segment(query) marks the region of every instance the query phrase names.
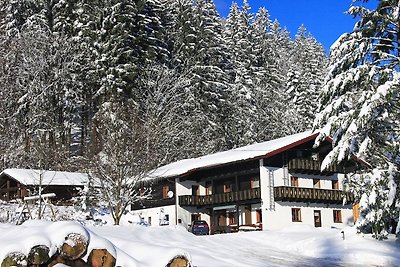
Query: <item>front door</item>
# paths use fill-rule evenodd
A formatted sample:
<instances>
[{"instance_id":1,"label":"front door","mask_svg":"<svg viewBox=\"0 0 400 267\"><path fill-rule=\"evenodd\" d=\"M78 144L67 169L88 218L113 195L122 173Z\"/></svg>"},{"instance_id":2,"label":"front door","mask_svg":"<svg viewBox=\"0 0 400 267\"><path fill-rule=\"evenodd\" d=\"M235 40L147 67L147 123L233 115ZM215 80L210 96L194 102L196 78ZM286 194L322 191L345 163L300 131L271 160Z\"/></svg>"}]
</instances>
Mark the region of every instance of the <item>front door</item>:
<instances>
[{"instance_id":1,"label":"front door","mask_svg":"<svg viewBox=\"0 0 400 267\"><path fill-rule=\"evenodd\" d=\"M250 225L252 224L251 211L251 206L246 206L245 209L245 223L246 225Z\"/></svg>"},{"instance_id":2,"label":"front door","mask_svg":"<svg viewBox=\"0 0 400 267\"><path fill-rule=\"evenodd\" d=\"M221 211L215 214L217 214L217 222L218 220L217 225L220 226L226 226L227 224L226 220L227 220L226 214L226 210L223 210Z\"/></svg>"},{"instance_id":3,"label":"front door","mask_svg":"<svg viewBox=\"0 0 400 267\"><path fill-rule=\"evenodd\" d=\"M314 210L314 223L315 227L321 227L321 211L319 210Z\"/></svg>"}]
</instances>

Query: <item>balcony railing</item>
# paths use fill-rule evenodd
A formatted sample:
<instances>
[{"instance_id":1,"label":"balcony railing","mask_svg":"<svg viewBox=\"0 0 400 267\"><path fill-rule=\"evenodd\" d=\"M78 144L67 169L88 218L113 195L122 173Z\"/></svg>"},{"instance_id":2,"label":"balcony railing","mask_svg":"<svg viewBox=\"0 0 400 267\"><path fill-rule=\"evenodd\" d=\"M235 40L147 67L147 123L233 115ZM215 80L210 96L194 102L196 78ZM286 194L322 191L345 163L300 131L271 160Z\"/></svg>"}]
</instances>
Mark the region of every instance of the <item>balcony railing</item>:
<instances>
[{"instance_id":1,"label":"balcony railing","mask_svg":"<svg viewBox=\"0 0 400 267\"><path fill-rule=\"evenodd\" d=\"M261 199L261 193L260 188L255 188L253 189L246 190L235 192L231 192L220 194L209 195L203 196L197 196L189 195L179 196L179 204L182 206L201 206L218 204L231 203L239 201L243 201L257 199Z\"/></svg>"},{"instance_id":2,"label":"balcony railing","mask_svg":"<svg viewBox=\"0 0 400 267\"><path fill-rule=\"evenodd\" d=\"M352 194L341 190L334 190L324 189L308 188L294 187L284 186L274 187L274 197L276 201L283 201L302 202L317 203L340 204L343 202L343 198L346 197L347 203L351 203L355 200Z\"/></svg>"},{"instance_id":3,"label":"balcony railing","mask_svg":"<svg viewBox=\"0 0 400 267\"><path fill-rule=\"evenodd\" d=\"M343 172L342 167L341 169L338 165L334 164L330 166L326 169L321 172L321 162L316 160L298 158L294 158L294 159L289 160L288 165L289 170L300 173L330 173Z\"/></svg>"},{"instance_id":4,"label":"balcony railing","mask_svg":"<svg viewBox=\"0 0 400 267\"><path fill-rule=\"evenodd\" d=\"M130 205L132 210L137 210L147 208L162 207L160 206L174 205L175 203L175 198L169 198L167 199L146 199L139 201L136 202Z\"/></svg>"}]
</instances>

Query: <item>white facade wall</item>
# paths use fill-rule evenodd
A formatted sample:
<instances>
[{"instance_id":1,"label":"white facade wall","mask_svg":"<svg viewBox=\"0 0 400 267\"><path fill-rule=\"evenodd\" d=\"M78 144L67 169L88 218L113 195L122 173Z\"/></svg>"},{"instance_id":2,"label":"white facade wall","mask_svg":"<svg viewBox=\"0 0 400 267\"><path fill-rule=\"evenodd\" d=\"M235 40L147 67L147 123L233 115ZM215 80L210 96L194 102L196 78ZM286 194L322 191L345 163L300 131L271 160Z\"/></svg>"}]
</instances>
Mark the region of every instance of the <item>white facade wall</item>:
<instances>
[{"instance_id":1,"label":"white facade wall","mask_svg":"<svg viewBox=\"0 0 400 267\"><path fill-rule=\"evenodd\" d=\"M170 205L168 206L159 207L153 208L144 209L133 211L131 211L131 213L139 215L146 222L151 224L151 226L175 225L176 216L175 215L175 205ZM168 217L168 221L167 222L166 217Z\"/></svg>"},{"instance_id":2,"label":"white facade wall","mask_svg":"<svg viewBox=\"0 0 400 267\"><path fill-rule=\"evenodd\" d=\"M321 210L321 227L329 227L342 228L354 225L353 219L353 215L352 210L350 205L346 206L329 204L331 205L323 204L311 203L308 205L305 203L279 202L275 202L275 211L267 211L266 217L263 220L263 230L276 230L295 225L304 224L314 226L314 210ZM301 208L301 222L292 222L292 208ZM342 216L342 223L334 223L333 214L333 210L341 210Z\"/></svg>"},{"instance_id":3,"label":"white facade wall","mask_svg":"<svg viewBox=\"0 0 400 267\"><path fill-rule=\"evenodd\" d=\"M177 210L177 214L178 222L180 221L180 224L186 228L188 228L191 223L191 218L192 214L196 214L200 215L200 219L208 222L210 226L210 215L208 215L206 210L204 209L198 209L195 207L182 207L178 206Z\"/></svg>"},{"instance_id":4,"label":"white facade wall","mask_svg":"<svg viewBox=\"0 0 400 267\"><path fill-rule=\"evenodd\" d=\"M281 229L292 225L305 224L314 226L314 210L321 210L321 227L331 227L342 228L348 225L354 225L352 209L351 205L344 206L340 205L311 203L291 202L275 202L271 206L271 191L267 189L271 186L269 176L270 171L273 176L273 187L284 186L291 186L289 177L294 176L298 177L298 186L305 188L313 188L313 179L320 179L320 189L332 189L332 180L339 180L339 189L342 190L342 183L344 176L343 174L334 174L330 176L293 173L285 172L284 168L275 168L264 166L262 160L260 160L260 175L261 199L263 230L268 230ZM292 222L292 208L301 208L301 222ZM333 210L341 210L342 218L342 223L334 223Z\"/></svg>"},{"instance_id":5,"label":"white facade wall","mask_svg":"<svg viewBox=\"0 0 400 267\"><path fill-rule=\"evenodd\" d=\"M188 181L190 180L184 181L180 181L178 180L180 179L176 180L176 194L177 196L188 195L192 195L192 186L198 184L194 181Z\"/></svg>"}]
</instances>

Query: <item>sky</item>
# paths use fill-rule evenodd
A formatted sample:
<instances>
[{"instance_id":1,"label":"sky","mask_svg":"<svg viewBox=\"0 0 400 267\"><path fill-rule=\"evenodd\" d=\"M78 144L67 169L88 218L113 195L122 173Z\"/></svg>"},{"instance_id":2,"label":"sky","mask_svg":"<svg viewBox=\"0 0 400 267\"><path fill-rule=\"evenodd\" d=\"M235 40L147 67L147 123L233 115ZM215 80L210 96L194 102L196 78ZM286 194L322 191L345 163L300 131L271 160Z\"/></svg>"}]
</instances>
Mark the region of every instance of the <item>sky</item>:
<instances>
[{"instance_id":1,"label":"sky","mask_svg":"<svg viewBox=\"0 0 400 267\"><path fill-rule=\"evenodd\" d=\"M352 0L248 0L251 7L251 12L255 14L260 7L264 7L268 10L272 21L278 20L282 27L286 26L292 37L294 37L300 25L304 24L307 30L324 46L328 53L331 45L345 32L351 32L357 20L345 13L352 3ZM214 0L219 13L222 17L227 17L232 0ZM367 5L368 8L373 9L377 6L377 0L372 0ZM242 7L242 0L235 1Z\"/></svg>"}]
</instances>

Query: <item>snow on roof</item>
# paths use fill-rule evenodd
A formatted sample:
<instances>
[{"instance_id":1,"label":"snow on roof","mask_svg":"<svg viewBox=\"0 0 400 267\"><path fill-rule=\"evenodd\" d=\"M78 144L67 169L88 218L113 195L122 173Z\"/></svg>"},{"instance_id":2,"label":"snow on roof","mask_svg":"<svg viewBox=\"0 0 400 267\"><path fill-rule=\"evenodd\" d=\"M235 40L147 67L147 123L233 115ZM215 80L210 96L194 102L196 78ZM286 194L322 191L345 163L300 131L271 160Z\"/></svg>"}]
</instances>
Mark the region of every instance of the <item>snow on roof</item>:
<instances>
[{"instance_id":1,"label":"snow on roof","mask_svg":"<svg viewBox=\"0 0 400 267\"><path fill-rule=\"evenodd\" d=\"M216 153L200 157L181 160L161 167L155 170L151 173L150 178L164 178L183 175L195 170L221 165L228 163L237 162L252 159L271 156L283 149L288 148L302 141L308 141L308 140L316 137L318 133L310 131L304 132L284 137L264 142L250 145L226 151Z\"/></svg>"},{"instance_id":2,"label":"snow on roof","mask_svg":"<svg viewBox=\"0 0 400 267\"><path fill-rule=\"evenodd\" d=\"M20 169L10 168L12 169L7 169L0 173L0 177L6 175L12 178L25 185L38 185L40 182L40 174L42 174L42 180L41 184L48 185L60 185L79 186L83 186L88 181L88 177L86 174L73 172L55 171L42 170L26 169Z\"/></svg>"}]
</instances>

